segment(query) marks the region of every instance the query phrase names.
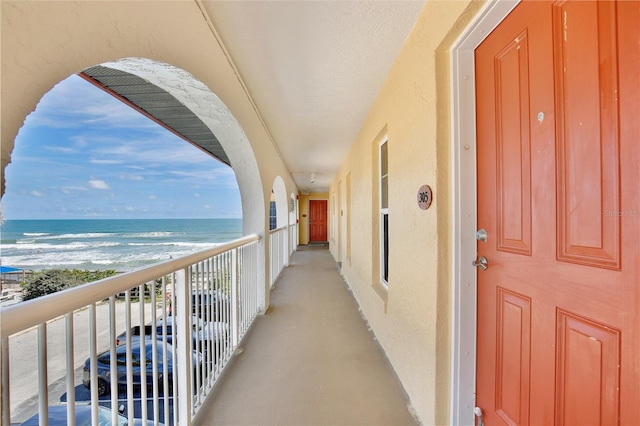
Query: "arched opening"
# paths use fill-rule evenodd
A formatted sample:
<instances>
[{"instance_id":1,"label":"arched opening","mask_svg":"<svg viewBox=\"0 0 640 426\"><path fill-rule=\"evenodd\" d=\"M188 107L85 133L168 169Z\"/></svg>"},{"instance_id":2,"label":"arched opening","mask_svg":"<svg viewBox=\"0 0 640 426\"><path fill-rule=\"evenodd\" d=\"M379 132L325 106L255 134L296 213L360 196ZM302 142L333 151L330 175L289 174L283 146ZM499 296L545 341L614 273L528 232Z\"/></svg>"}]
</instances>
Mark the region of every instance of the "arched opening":
<instances>
[{"instance_id":1,"label":"arched opening","mask_svg":"<svg viewBox=\"0 0 640 426\"><path fill-rule=\"evenodd\" d=\"M27 117L16 139L12 162L6 169L7 188L2 200L7 221L2 224L2 263L30 271L54 269L107 270L127 272L168 260L182 257L242 236L241 200L235 176L230 167L143 116L119 100L73 74L61 82L44 95L34 112Z\"/></svg>"},{"instance_id":2,"label":"arched opening","mask_svg":"<svg viewBox=\"0 0 640 426\"><path fill-rule=\"evenodd\" d=\"M261 179L258 165L249 140L238 122L224 102L204 84L187 71L166 63L143 58L125 58L120 60L100 64L100 68L118 72L124 75L133 76L169 96L197 119L216 139L235 175L241 196L242 212L242 231L245 235L255 233L264 235L264 224L265 210ZM264 255L261 251L258 261L258 269L264 271ZM3 155L3 196L4 194L4 170L8 162L9 155ZM12 151L13 141L3 145L3 151ZM258 274L258 280L264 284L264 274ZM266 294L259 295L259 300L266 300ZM200 148L206 151L207 147L201 145ZM154 111L147 111L153 117ZM95 67L86 67L84 71Z\"/></svg>"},{"instance_id":3,"label":"arched opening","mask_svg":"<svg viewBox=\"0 0 640 426\"><path fill-rule=\"evenodd\" d=\"M242 199L243 221L243 233L264 233L263 227L265 214L262 199L262 185L257 163L249 142L239 123L221 99L205 85L188 72L168 64L141 58L127 58L101 65L104 67L136 76L166 92L195 115L213 134L223 149L236 176Z\"/></svg>"}]
</instances>

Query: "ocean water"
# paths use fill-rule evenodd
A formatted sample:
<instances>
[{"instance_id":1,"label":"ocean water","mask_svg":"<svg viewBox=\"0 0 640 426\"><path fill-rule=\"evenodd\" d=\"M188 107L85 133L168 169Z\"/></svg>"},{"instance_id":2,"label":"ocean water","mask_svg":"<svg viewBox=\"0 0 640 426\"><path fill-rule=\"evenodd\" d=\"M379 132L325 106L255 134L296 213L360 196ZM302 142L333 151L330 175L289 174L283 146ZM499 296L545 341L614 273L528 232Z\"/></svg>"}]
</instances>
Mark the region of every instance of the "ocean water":
<instances>
[{"instance_id":1,"label":"ocean water","mask_svg":"<svg viewBox=\"0 0 640 426\"><path fill-rule=\"evenodd\" d=\"M242 237L242 219L142 219L128 220L121 220L8 220L0 226L0 261L2 266L14 267L29 270L38 270L58 268L73 268L95 270L113 269L119 272L131 271L163 261L188 255L214 246L221 243Z\"/></svg>"}]
</instances>

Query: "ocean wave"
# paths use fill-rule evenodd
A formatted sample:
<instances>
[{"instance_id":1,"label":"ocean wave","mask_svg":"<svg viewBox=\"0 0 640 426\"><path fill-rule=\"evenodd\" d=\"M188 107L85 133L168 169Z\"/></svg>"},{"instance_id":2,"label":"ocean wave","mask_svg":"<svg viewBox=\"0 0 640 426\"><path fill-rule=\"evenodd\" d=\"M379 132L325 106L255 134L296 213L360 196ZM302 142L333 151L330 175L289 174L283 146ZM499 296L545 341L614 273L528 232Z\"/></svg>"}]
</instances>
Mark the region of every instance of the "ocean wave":
<instances>
[{"instance_id":1,"label":"ocean wave","mask_svg":"<svg viewBox=\"0 0 640 426\"><path fill-rule=\"evenodd\" d=\"M49 251L21 253L15 253L8 255L4 251L1 263L29 270L75 268L92 270L106 268L121 271L128 271L192 254L202 249L194 247L169 247L165 250L160 249L152 250L138 250L126 253L114 253L89 248L66 251Z\"/></svg>"},{"instance_id":2,"label":"ocean wave","mask_svg":"<svg viewBox=\"0 0 640 426\"><path fill-rule=\"evenodd\" d=\"M117 263L118 259L108 254L95 250L80 250L63 253L49 252L11 255L7 256L3 254L3 264L17 265L25 269L34 269L63 268L70 265L94 264Z\"/></svg>"},{"instance_id":3,"label":"ocean wave","mask_svg":"<svg viewBox=\"0 0 640 426\"><path fill-rule=\"evenodd\" d=\"M117 233L98 233L90 232L88 233L66 234L49 234L42 237L38 238L39 240L60 239L76 239L97 238L110 237L117 236Z\"/></svg>"},{"instance_id":4,"label":"ocean wave","mask_svg":"<svg viewBox=\"0 0 640 426\"><path fill-rule=\"evenodd\" d=\"M54 257L50 258L45 256L34 258L30 256L3 256L3 263L7 264L16 265L21 268L26 270L35 269L62 269L69 266L76 265L80 265L88 261L85 259L68 259L70 258L61 259L58 257Z\"/></svg>"},{"instance_id":5,"label":"ocean wave","mask_svg":"<svg viewBox=\"0 0 640 426\"><path fill-rule=\"evenodd\" d=\"M122 235L122 237L127 238L151 238L168 237L180 235L184 235L184 232L157 231L152 232L128 233Z\"/></svg>"},{"instance_id":6,"label":"ocean wave","mask_svg":"<svg viewBox=\"0 0 640 426\"><path fill-rule=\"evenodd\" d=\"M156 246L164 246L187 247L200 247L205 248L214 247L220 244L216 243L207 242L203 243L187 242L148 242L146 243L127 243L128 246L145 246L149 247Z\"/></svg>"},{"instance_id":7,"label":"ocean wave","mask_svg":"<svg viewBox=\"0 0 640 426\"><path fill-rule=\"evenodd\" d=\"M118 263L114 260L108 259L110 260L92 260L92 263L99 265L110 265L116 263Z\"/></svg>"},{"instance_id":8,"label":"ocean wave","mask_svg":"<svg viewBox=\"0 0 640 426\"><path fill-rule=\"evenodd\" d=\"M76 250L89 248L110 247L115 247L122 244L118 242L74 242L63 244L54 244L38 242L34 240L21 240L16 242L16 244L3 244L2 247L3 251L14 249L21 251L29 250L44 251L53 251Z\"/></svg>"},{"instance_id":9,"label":"ocean wave","mask_svg":"<svg viewBox=\"0 0 640 426\"><path fill-rule=\"evenodd\" d=\"M35 243L36 240L34 239L27 239L23 240L18 240L17 239L16 244L31 244Z\"/></svg>"},{"instance_id":10,"label":"ocean wave","mask_svg":"<svg viewBox=\"0 0 640 426\"><path fill-rule=\"evenodd\" d=\"M35 226L28 228L24 227L7 234L3 225L3 238L1 246L1 264L31 270L74 268L94 270L112 269L124 272L183 257L219 245L210 240L222 241L239 237L243 234L238 230L234 232L221 222L174 222L154 221L127 223L118 221L103 224L99 227L89 228L86 222L80 222L74 227L57 227L58 223L50 224L50 228Z\"/></svg>"}]
</instances>

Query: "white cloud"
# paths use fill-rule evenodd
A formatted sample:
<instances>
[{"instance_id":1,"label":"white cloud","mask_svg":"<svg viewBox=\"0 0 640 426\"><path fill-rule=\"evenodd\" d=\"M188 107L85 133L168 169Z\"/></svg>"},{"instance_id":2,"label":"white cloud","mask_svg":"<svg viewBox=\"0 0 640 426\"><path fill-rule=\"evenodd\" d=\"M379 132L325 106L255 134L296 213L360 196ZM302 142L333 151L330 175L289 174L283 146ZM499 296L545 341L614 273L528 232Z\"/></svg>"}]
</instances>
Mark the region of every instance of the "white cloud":
<instances>
[{"instance_id":1,"label":"white cloud","mask_svg":"<svg viewBox=\"0 0 640 426\"><path fill-rule=\"evenodd\" d=\"M44 146L43 148L50 151L65 153L74 153L77 151L69 147L57 146Z\"/></svg>"},{"instance_id":2,"label":"white cloud","mask_svg":"<svg viewBox=\"0 0 640 426\"><path fill-rule=\"evenodd\" d=\"M148 135L135 138L94 138L96 148L92 152L96 157L122 160L132 165L161 165L206 164L215 160L198 149L179 139L174 135L162 129L156 132L149 132Z\"/></svg>"},{"instance_id":3,"label":"white cloud","mask_svg":"<svg viewBox=\"0 0 640 426\"><path fill-rule=\"evenodd\" d=\"M125 159L130 163L136 160L136 156L141 155L141 153L136 152L136 150L138 143L134 141L125 142L118 138L108 137L98 137L94 139L98 147L94 151L95 154L103 157L119 157L123 160Z\"/></svg>"},{"instance_id":4,"label":"white cloud","mask_svg":"<svg viewBox=\"0 0 640 426\"><path fill-rule=\"evenodd\" d=\"M88 125L97 126L105 128L131 128L136 129L158 127L158 125L131 108L123 107L122 103L99 89L95 89L91 84L76 75L73 75L59 83L48 93L42 98L31 118L30 124L36 126L44 126L54 128L76 128Z\"/></svg>"},{"instance_id":5,"label":"white cloud","mask_svg":"<svg viewBox=\"0 0 640 426\"><path fill-rule=\"evenodd\" d=\"M73 191L87 191L89 190L85 187L77 186L64 186L66 187L61 187L61 191L66 194L70 194Z\"/></svg>"},{"instance_id":6,"label":"white cloud","mask_svg":"<svg viewBox=\"0 0 640 426\"><path fill-rule=\"evenodd\" d=\"M194 193L195 198L196 197L200 197L200 194L198 193Z\"/></svg>"},{"instance_id":7,"label":"white cloud","mask_svg":"<svg viewBox=\"0 0 640 426\"><path fill-rule=\"evenodd\" d=\"M124 209L127 211L135 211L134 207L130 206L128 206Z\"/></svg>"},{"instance_id":8,"label":"white cloud","mask_svg":"<svg viewBox=\"0 0 640 426\"><path fill-rule=\"evenodd\" d=\"M125 161L119 160L108 160L94 159L90 159L90 163L95 164L121 164Z\"/></svg>"},{"instance_id":9,"label":"white cloud","mask_svg":"<svg viewBox=\"0 0 640 426\"><path fill-rule=\"evenodd\" d=\"M143 181L145 178L141 175L133 174L129 174L121 173L118 177L122 180Z\"/></svg>"},{"instance_id":10,"label":"white cloud","mask_svg":"<svg viewBox=\"0 0 640 426\"><path fill-rule=\"evenodd\" d=\"M153 194L149 196L149 199L154 200L158 199L157 198L157 196Z\"/></svg>"},{"instance_id":11,"label":"white cloud","mask_svg":"<svg viewBox=\"0 0 640 426\"><path fill-rule=\"evenodd\" d=\"M89 181L89 184L92 188L102 190L110 190L110 186L105 182L106 181L93 179Z\"/></svg>"},{"instance_id":12,"label":"white cloud","mask_svg":"<svg viewBox=\"0 0 640 426\"><path fill-rule=\"evenodd\" d=\"M76 146L81 147L85 147L89 145L86 139L81 135L77 136L74 136L69 139L74 142Z\"/></svg>"},{"instance_id":13,"label":"white cloud","mask_svg":"<svg viewBox=\"0 0 640 426\"><path fill-rule=\"evenodd\" d=\"M230 185L233 186L237 185L235 174L230 167L223 166L218 168L191 169L187 170L172 170L168 171L168 174L185 178L193 179L196 182L202 183L205 182L214 182L221 186L226 186Z\"/></svg>"},{"instance_id":14,"label":"white cloud","mask_svg":"<svg viewBox=\"0 0 640 426\"><path fill-rule=\"evenodd\" d=\"M44 195L43 193L36 190L33 190L31 193L32 196L39 197L43 197Z\"/></svg>"}]
</instances>

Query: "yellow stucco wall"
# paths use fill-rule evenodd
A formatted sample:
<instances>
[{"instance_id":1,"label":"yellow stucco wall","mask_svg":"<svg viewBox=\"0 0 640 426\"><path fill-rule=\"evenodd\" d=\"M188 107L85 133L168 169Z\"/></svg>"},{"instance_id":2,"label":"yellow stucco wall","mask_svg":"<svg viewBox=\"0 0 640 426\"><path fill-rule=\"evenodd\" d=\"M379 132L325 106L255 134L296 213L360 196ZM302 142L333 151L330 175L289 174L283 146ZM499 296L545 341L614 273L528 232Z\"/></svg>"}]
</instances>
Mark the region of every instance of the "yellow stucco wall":
<instances>
[{"instance_id":1,"label":"yellow stucco wall","mask_svg":"<svg viewBox=\"0 0 640 426\"><path fill-rule=\"evenodd\" d=\"M429 0L389 74L361 129L330 188L330 193L340 193L340 184L349 173L352 187L350 204L351 216L348 221L351 231L351 261L342 263L342 272L410 398L417 415L424 424L448 424L450 413L451 350L450 331L451 247L450 168L450 79L449 48L484 3L469 1L443 1ZM379 273L378 150L379 140L388 136L390 265L388 291L380 285ZM429 210L420 210L417 204L418 189L425 184L430 185L435 196ZM338 247L339 238L330 244L333 255L337 260L346 247Z\"/></svg>"},{"instance_id":2,"label":"yellow stucco wall","mask_svg":"<svg viewBox=\"0 0 640 426\"><path fill-rule=\"evenodd\" d=\"M305 245L309 243L309 204L309 200L329 200L329 193L316 193L312 192L307 195L299 195L299 244ZM331 232L329 224L328 231L328 238L330 238ZM328 213L327 219L330 224L330 215Z\"/></svg>"}]
</instances>

